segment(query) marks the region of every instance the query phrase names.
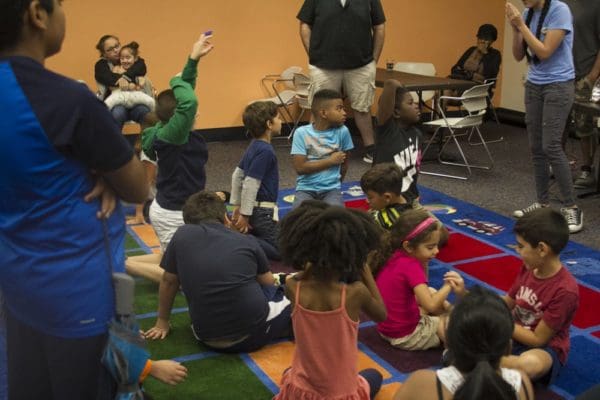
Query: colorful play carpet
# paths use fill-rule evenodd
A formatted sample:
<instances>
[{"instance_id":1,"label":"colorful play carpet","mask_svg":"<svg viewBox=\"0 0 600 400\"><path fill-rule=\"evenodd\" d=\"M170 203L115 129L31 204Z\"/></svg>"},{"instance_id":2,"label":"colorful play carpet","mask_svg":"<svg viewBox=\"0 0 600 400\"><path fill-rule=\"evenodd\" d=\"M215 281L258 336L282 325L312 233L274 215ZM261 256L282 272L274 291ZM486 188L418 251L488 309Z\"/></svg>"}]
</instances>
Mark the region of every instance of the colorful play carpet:
<instances>
[{"instance_id":1,"label":"colorful play carpet","mask_svg":"<svg viewBox=\"0 0 600 400\"><path fill-rule=\"evenodd\" d=\"M174 305L171 334L163 341L148 343L153 359L172 358L185 363L189 371L189 379L174 388L148 378L145 389L157 399L270 399L278 390L278 383L282 373L291 363L294 345L291 341L281 341L252 354L224 355L209 351L195 341L191 334L185 299L179 294ZM480 284L502 293L508 289L521 264L516 252L510 246L516 242L512 233L513 220L426 188L421 187L421 202L451 229L449 244L439 254L438 259L430 265L430 286L441 287L443 274L449 270L456 270L462 274L468 286ZM571 399L600 380L600 252L571 242L562 254L563 262L576 278L579 284L581 302L571 330L571 353L566 367L556 383L549 388L536 387L536 399ZM384 385L376 400L389 400L412 371L422 368L438 368L442 350L410 352L393 349L379 338L371 321L361 322L359 337L359 368L374 367L384 374ZM137 314L143 329L148 329L155 321L157 306L157 285L143 280L138 280L136 298ZM128 227L127 255L144 254L158 249L158 242L149 225L138 225ZM344 184L344 198L348 207L365 208L364 194L356 183ZM284 189L279 196L280 215L284 215L290 209L293 191ZM287 270L283 265L273 264L273 271Z\"/></svg>"}]
</instances>

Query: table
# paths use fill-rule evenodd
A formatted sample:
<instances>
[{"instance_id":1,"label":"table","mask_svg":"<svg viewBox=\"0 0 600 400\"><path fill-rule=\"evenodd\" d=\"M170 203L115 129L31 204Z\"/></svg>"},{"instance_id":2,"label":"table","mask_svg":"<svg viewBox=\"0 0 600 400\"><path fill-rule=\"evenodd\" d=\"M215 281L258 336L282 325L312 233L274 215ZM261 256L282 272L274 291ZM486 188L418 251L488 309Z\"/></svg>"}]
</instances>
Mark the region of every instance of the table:
<instances>
[{"instance_id":1,"label":"table","mask_svg":"<svg viewBox=\"0 0 600 400\"><path fill-rule=\"evenodd\" d=\"M419 92L429 90L437 91L450 89L465 90L477 85L477 83L472 81L452 79L446 77L428 76L384 69L385 68L377 68L376 73L376 87L383 87L385 81L389 79L395 79L402 83L408 91L414 91Z\"/></svg>"},{"instance_id":2,"label":"table","mask_svg":"<svg viewBox=\"0 0 600 400\"><path fill-rule=\"evenodd\" d=\"M588 102L575 102L573 105L573 109L600 117L600 104L596 103ZM578 195L579 198L583 198L594 195L600 194L600 157L596 157L598 161L596 162L595 171L596 186L594 191L589 192Z\"/></svg>"}]
</instances>

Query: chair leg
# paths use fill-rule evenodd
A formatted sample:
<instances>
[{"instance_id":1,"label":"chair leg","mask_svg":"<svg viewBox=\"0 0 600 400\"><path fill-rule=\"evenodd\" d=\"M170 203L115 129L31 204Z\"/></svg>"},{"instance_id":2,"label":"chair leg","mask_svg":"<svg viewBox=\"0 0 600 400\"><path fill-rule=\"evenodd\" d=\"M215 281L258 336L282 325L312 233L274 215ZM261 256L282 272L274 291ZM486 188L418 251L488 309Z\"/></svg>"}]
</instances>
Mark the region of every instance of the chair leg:
<instances>
[{"instance_id":1,"label":"chair leg","mask_svg":"<svg viewBox=\"0 0 600 400\"><path fill-rule=\"evenodd\" d=\"M474 129L472 129L468 137L468 143L473 146L475 146L485 144L495 143L504 141L504 137L502 135L498 138L490 140L483 140L483 138L482 137L482 141L473 141L472 138L474 131ZM482 136L481 133L480 136Z\"/></svg>"},{"instance_id":2,"label":"chair leg","mask_svg":"<svg viewBox=\"0 0 600 400\"><path fill-rule=\"evenodd\" d=\"M300 111L299 115L295 118L293 127L287 137L288 141L291 141L293 137L295 130L297 129L300 122L306 111L308 111L308 109L301 108Z\"/></svg>"},{"instance_id":3,"label":"chair leg","mask_svg":"<svg viewBox=\"0 0 600 400\"><path fill-rule=\"evenodd\" d=\"M426 171L421 168L419 174L444 177L465 180L471 175L471 167L468 163L462 149L458 143L457 139L453 132L451 128L447 128L450 130L450 138L447 138L439 150L438 155L438 162L442 164L450 164L450 163L441 159L441 155L444 149L450 140L453 139L458 147L459 151L464 162L464 164L456 164L458 165L466 167L468 171L468 175L466 176L455 175ZM430 146L434 141L439 132L441 132L442 127L438 127L424 149L422 155L423 159L425 155ZM444 141L442 136L440 135L440 141Z\"/></svg>"}]
</instances>

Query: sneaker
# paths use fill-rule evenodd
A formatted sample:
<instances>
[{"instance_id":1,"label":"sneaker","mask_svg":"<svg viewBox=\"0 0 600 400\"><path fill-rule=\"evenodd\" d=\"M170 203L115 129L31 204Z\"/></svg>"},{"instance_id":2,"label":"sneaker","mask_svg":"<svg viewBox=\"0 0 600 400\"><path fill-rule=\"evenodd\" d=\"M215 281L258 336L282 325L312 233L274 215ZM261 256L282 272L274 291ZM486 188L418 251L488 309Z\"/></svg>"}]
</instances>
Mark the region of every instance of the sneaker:
<instances>
[{"instance_id":1,"label":"sneaker","mask_svg":"<svg viewBox=\"0 0 600 400\"><path fill-rule=\"evenodd\" d=\"M519 218L532 211L545 207L547 207L537 202L535 202L529 206L522 209L516 210L513 212L513 216L517 218Z\"/></svg>"},{"instance_id":2,"label":"sneaker","mask_svg":"<svg viewBox=\"0 0 600 400\"><path fill-rule=\"evenodd\" d=\"M583 226L583 213L580 208L574 207L576 208L561 208L561 212L565 218L567 222L569 229L570 233L576 233L582 230Z\"/></svg>"},{"instance_id":3,"label":"sneaker","mask_svg":"<svg viewBox=\"0 0 600 400\"><path fill-rule=\"evenodd\" d=\"M373 145L365 146L364 150L365 150L363 157L363 161L371 164L373 163L375 147L374 143Z\"/></svg>"},{"instance_id":4,"label":"sneaker","mask_svg":"<svg viewBox=\"0 0 600 400\"><path fill-rule=\"evenodd\" d=\"M574 188L581 189L583 189L593 187L594 183L594 178L591 171L585 170L581 170L581 171L580 175L576 178L573 184Z\"/></svg>"}]
</instances>

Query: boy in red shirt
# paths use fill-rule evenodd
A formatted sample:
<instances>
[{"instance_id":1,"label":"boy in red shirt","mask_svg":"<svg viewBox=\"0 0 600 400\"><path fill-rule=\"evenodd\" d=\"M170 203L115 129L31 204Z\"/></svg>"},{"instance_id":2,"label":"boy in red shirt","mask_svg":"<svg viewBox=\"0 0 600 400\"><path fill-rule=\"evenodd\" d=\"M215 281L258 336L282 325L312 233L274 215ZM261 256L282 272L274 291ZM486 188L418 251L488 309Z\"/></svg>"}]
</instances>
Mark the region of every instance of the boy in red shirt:
<instances>
[{"instance_id":1,"label":"boy in red shirt","mask_svg":"<svg viewBox=\"0 0 600 400\"><path fill-rule=\"evenodd\" d=\"M523 266L511 288L503 298L511 310L515 321L512 355L503 358L500 366L521 369L533 380L539 381L544 384L551 384L556 378L561 368L565 365L570 347L569 329L579 304L579 294L576 280L562 264L559 257L569 238L569 229L566 221L560 213L549 208L543 208L527 214L517 221L514 230L517 241L516 249L524 262Z\"/></svg>"}]
</instances>

